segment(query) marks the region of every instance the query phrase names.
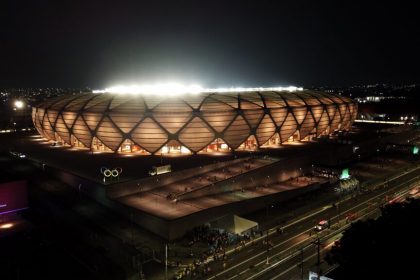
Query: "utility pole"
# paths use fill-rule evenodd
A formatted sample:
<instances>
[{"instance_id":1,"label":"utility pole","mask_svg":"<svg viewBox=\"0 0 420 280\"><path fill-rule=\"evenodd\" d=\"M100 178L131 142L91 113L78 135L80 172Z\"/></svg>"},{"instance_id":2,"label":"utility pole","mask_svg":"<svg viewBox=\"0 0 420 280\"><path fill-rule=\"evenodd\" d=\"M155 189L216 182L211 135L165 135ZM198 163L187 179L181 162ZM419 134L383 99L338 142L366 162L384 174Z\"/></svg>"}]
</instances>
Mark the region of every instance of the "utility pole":
<instances>
[{"instance_id":1,"label":"utility pole","mask_svg":"<svg viewBox=\"0 0 420 280\"><path fill-rule=\"evenodd\" d=\"M312 243L317 246L317 271L318 279L320 279L321 270L320 267L321 263L320 256L320 247L321 243L319 237Z\"/></svg>"},{"instance_id":2,"label":"utility pole","mask_svg":"<svg viewBox=\"0 0 420 280\"><path fill-rule=\"evenodd\" d=\"M304 263L303 252L303 246L301 249L301 280L304 280L304 274L303 267Z\"/></svg>"},{"instance_id":3,"label":"utility pole","mask_svg":"<svg viewBox=\"0 0 420 280\"><path fill-rule=\"evenodd\" d=\"M167 272L168 268L168 246L166 242L165 247L165 279L167 280L168 278Z\"/></svg>"},{"instance_id":4,"label":"utility pole","mask_svg":"<svg viewBox=\"0 0 420 280\"><path fill-rule=\"evenodd\" d=\"M340 206L342 198L342 190L340 189L339 195L339 199L337 205L336 204L338 215L338 225L340 228L341 222L340 224L341 220L341 217Z\"/></svg>"},{"instance_id":5,"label":"utility pole","mask_svg":"<svg viewBox=\"0 0 420 280\"><path fill-rule=\"evenodd\" d=\"M268 210L268 204L266 202L266 215L268 218L268 212L269 208Z\"/></svg>"},{"instance_id":6,"label":"utility pole","mask_svg":"<svg viewBox=\"0 0 420 280\"><path fill-rule=\"evenodd\" d=\"M266 242L267 250L266 254L267 252L266 261L267 266L269 263L269 248L268 237L269 229L267 229L266 236Z\"/></svg>"}]
</instances>

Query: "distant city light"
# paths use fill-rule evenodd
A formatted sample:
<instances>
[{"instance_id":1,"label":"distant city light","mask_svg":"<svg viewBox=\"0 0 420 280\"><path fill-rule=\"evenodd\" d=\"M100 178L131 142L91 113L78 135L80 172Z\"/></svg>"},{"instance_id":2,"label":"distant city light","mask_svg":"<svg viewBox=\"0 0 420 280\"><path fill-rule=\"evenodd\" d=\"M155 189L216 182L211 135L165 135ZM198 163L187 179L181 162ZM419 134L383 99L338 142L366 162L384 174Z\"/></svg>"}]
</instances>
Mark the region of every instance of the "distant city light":
<instances>
[{"instance_id":1,"label":"distant city light","mask_svg":"<svg viewBox=\"0 0 420 280\"><path fill-rule=\"evenodd\" d=\"M240 92L271 91L288 91L290 92L301 91L304 89L300 87L291 86L285 87L269 87L265 88L261 87L253 88L237 87L223 88L205 89L198 85L192 85L186 86L174 83L167 84L163 84L149 85L139 86L135 85L131 86L116 86L104 89L105 90L93 90L93 93L102 93L125 94L141 94L164 95L194 94L205 93L211 93L215 92L219 93Z\"/></svg>"},{"instance_id":2,"label":"distant city light","mask_svg":"<svg viewBox=\"0 0 420 280\"><path fill-rule=\"evenodd\" d=\"M23 108L24 104L23 101L17 100L14 102L14 106L19 109Z\"/></svg>"},{"instance_id":3,"label":"distant city light","mask_svg":"<svg viewBox=\"0 0 420 280\"><path fill-rule=\"evenodd\" d=\"M402 121L385 121L373 120L357 119L354 121L357 123L375 123L390 124L401 125L406 124Z\"/></svg>"}]
</instances>

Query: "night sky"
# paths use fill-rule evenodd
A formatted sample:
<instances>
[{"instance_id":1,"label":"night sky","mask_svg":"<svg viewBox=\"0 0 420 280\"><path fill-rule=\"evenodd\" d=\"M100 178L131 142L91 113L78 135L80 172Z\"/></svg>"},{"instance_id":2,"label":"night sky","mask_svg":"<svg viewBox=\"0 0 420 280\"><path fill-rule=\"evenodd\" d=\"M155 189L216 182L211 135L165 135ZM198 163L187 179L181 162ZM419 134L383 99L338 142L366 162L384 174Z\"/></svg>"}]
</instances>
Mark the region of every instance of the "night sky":
<instances>
[{"instance_id":1,"label":"night sky","mask_svg":"<svg viewBox=\"0 0 420 280\"><path fill-rule=\"evenodd\" d=\"M0 4L0 87L86 87L101 88L118 84L146 84L162 82L178 82L186 84L199 84L206 87L231 86L267 86L285 85L307 86L318 85L340 86L381 82L398 84L420 82L419 57L420 20L414 1L394 1L392 5L381 1L368 5L351 1L281 1L114 1L23 1L15 0Z\"/></svg>"}]
</instances>

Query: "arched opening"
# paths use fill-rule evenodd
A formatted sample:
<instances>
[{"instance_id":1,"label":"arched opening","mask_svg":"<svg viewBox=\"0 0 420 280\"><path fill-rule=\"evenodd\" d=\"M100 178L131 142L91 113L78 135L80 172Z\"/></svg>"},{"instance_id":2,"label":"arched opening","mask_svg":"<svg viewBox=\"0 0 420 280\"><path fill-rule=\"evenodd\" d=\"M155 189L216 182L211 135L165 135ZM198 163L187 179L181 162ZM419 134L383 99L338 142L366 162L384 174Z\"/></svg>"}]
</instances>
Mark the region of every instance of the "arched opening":
<instances>
[{"instance_id":1,"label":"arched opening","mask_svg":"<svg viewBox=\"0 0 420 280\"><path fill-rule=\"evenodd\" d=\"M254 135L250 135L237 149L237 150L252 151L256 151L258 148L258 144L256 139Z\"/></svg>"},{"instance_id":2,"label":"arched opening","mask_svg":"<svg viewBox=\"0 0 420 280\"><path fill-rule=\"evenodd\" d=\"M55 132L54 135L55 133L55 142L57 146L61 146L68 145L60 136L59 134Z\"/></svg>"},{"instance_id":3,"label":"arched opening","mask_svg":"<svg viewBox=\"0 0 420 280\"><path fill-rule=\"evenodd\" d=\"M171 140L160 149L157 153L157 154L164 155L186 155L191 154L191 151L186 147L182 145L182 144L175 140Z\"/></svg>"},{"instance_id":4,"label":"arched opening","mask_svg":"<svg viewBox=\"0 0 420 280\"><path fill-rule=\"evenodd\" d=\"M330 133L330 126L329 126L318 134L321 136L329 135Z\"/></svg>"},{"instance_id":5,"label":"arched opening","mask_svg":"<svg viewBox=\"0 0 420 280\"><path fill-rule=\"evenodd\" d=\"M140 146L135 143L131 140L129 139L125 139L118 149L118 152L123 153L128 153L145 154L145 155L150 154L150 153L145 150Z\"/></svg>"},{"instance_id":6,"label":"arched opening","mask_svg":"<svg viewBox=\"0 0 420 280\"><path fill-rule=\"evenodd\" d=\"M72 147L81 148L87 148L86 146L73 135L71 135L71 145Z\"/></svg>"},{"instance_id":7,"label":"arched opening","mask_svg":"<svg viewBox=\"0 0 420 280\"><path fill-rule=\"evenodd\" d=\"M314 128L309 134L302 139L300 140L303 141L312 141L315 137L316 139L316 128Z\"/></svg>"},{"instance_id":8,"label":"arched opening","mask_svg":"<svg viewBox=\"0 0 420 280\"><path fill-rule=\"evenodd\" d=\"M298 129L297 131L295 131L293 135L292 135L288 138L287 142L291 143L292 142L296 142L300 141L300 133Z\"/></svg>"},{"instance_id":9,"label":"arched opening","mask_svg":"<svg viewBox=\"0 0 420 280\"><path fill-rule=\"evenodd\" d=\"M277 133L275 133L268 141L261 146L261 147L268 148L274 148L279 147L281 143L279 134Z\"/></svg>"},{"instance_id":10,"label":"arched opening","mask_svg":"<svg viewBox=\"0 0 420 280\"><path fill-rule=\"evenodd\" d=\"M206 153L223 152L230 152L231 150L231 149L226 142L219 138L217 138L214 140L202 150L201 149L200 153Z\"/></svg>"},{"instance_id":11,"label":"arched opening","mask_svg":"<svg viewBox=\"0 0 420 280\"><path fill-rule=\"evenodd\" d=\"M104 152L113 152L110 148L105 145L101 140L96 137L93 137L92 141L91 148L93 151Z\"/></svg>"}]
</instances>

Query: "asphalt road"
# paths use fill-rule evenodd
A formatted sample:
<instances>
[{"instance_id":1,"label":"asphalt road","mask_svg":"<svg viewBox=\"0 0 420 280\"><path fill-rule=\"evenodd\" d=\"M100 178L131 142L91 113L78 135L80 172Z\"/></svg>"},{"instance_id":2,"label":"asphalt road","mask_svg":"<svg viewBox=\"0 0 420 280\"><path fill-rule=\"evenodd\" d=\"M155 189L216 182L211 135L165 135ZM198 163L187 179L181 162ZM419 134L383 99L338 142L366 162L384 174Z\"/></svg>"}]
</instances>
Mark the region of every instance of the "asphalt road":
<instances>
[{"instance_id":1,"label":"asphalt road","mask_svg":"<svg viewBox=\"0 0 420 280\"><path fill-rule=\"evenodd\" d=\"M301 269L299 265L303 259L304 266L303 271L306 278L309 270L316 271L317 255L317 247L314 243L319 238L321 242L320 248L321 258L325 252L348 226L350 221L346 221L346 216L351 213L359 219L374 217L380 215L380 206L397 196L405 196L414 183L420 180L420 168L408 172L404 172L386 182L386 186L379 184L375 191L344 199L335 206L328 205L311 211L302 217L298 218L285 226L282 234L277 233L274 227L268 234L268 239L273 246L267 251L267 246L263 243L267 238L267 232L255 239L253 243L239 249L228 256L224 269L221 261L211 263L212 273L206 279L301 279ZM330 220L330 228L317 233L311 229L322 219ZM325 263L321 264L322 271L328 269Z\"/></svg>"}]
</instances>

